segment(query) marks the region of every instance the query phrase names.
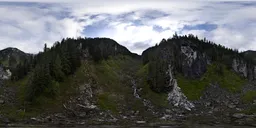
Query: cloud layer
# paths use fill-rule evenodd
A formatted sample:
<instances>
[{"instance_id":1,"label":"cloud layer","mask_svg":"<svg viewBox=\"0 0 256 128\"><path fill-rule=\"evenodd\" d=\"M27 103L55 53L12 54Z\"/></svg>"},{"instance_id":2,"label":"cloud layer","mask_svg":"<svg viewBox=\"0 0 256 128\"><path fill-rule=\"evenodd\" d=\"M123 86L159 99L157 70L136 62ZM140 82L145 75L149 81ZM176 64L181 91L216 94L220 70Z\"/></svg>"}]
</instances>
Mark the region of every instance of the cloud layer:
<instances>
[{"instance_id":1,"label":"cloud layer","mask_svg":"<svg viewBox=\"0 0 256 128\"><path fill-rule=\"evenodd\" d=\"M133 1L115 0L102 0L86 1L76 0L61 2L57 0L46 1L36 0L37 3L29 3L16 0L16 2L0 2L0 49L8 47L16 47L27 52L35 53L42 49L44 42L51 46L54 42L66 37L76 37L80 36L99 37L109 37L114 39L132 51L140 54L143 50L160 42L162 38L169 38L176 32L179 34L195 34L202 38L204 37L216 43L241 50L247 50L249 49L256 50L256 15L253 13L256 12L256 2L235 2L219 1L215 2L173 1L160 0L156 1L150 0L137 2Z\"/></svg>"}]
</instances>

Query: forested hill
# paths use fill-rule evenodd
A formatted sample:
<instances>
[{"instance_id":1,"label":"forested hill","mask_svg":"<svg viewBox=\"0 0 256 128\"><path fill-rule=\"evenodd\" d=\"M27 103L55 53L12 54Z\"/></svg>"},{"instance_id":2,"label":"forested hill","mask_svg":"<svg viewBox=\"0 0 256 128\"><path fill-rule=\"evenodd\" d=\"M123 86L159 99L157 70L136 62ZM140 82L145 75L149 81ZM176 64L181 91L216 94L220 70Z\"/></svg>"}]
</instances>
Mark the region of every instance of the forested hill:
<instances>
[{"instance_id":1,"label":"forested hill","mask_svg":"<svg viewBox=\"0 0 256 128\"><path fill-rule=\"evenodd\" d=\"M30 54L25 53L22 51L16 48L7 48L0 51L0 64L5 67L14 68L19 64L17 63L24 63L23 61L30 56L28 55Z\"/></svg>"},{"instance_id":2,"label":"forested hill","mask_svg":"<svg viewBox=\"0 0 256 128\"><path fill-rule=\"evenodd\" d=\"M214 63L224 64L228 69L232 69L243 77L247 78L252 80L256 78L256 71L254 71L255 63L253 60L253 51L244 52L239 54L238 50L227 48L221 45L218 45L205 39L198 39L198 37L191 34L182 36L175 35L171 38L162 40L159 44L144 51L141 56L130 52L126 47L120 45L114 40L107 38L80 38L76 39L68 38L64 39L59 42L55 42L53 46L49 48L45 45L44 51L34 55L27 54L15 48L10 48L3 50L0 52L2 63L8 64L11 68L12 75L11 79L15 81L22 79L28 75L30 84L28 83L31 87L33 91L28 93L32 99L35 95L41 95L38 91L42 91L42 88L35 89L40 86L47 88L63 80L67 76L73 74L81 65L81 60L92 60L96 62L107 59L111 56L122 55L126 55L138 59L142 57L142 61L144 65L148 64L149 68L148 79L148 84L150 85L151 89L157 92L169 92L171 88L169 84L169 76L163 72L168 71L170 64L174 74L181 74L188 78L200 78L207 70L207 65Z\"/></svg>"},{"instance_id":3,"label":"forested hill","mask_svg":"<svg viewBox=\"0 0 256 128\"><path fill-rule=\"evenodd\" d=\"M131 56L131 57L139 59L140 57L139 55L132 53L125 47L120 45L115 41L111 39L107 38L79 38L77 39L67 38L55 43L50 49L45 45L44 51L37 54L22 58L23 61L17 61L16 63L17 67L11 70L12 74L11 79L15 81L22 79L28 75L29 75L29 79L27 96L28 100L32 101L34 97L35 98L43 93L51 97L54 97L56 89L54 86L59 82L62 82L65 77L74 73L76 69L80 67L82 60L93 60L97 62L104 59L108 59L110 56L123 55ZM1 52L5 53L8 51L17 51L17 55L13 57L20 58L27 55L26 54L16 49L6 49ZM47 90L47 93L43 92ZM14 53L9 53L12 55Z\"/></svg>"},{"instance_id":4,"label":"forested hill","mask_svg":"<svg viewBox=\"0 0 256 128\"><path fill-rule=\"evenodd\" d=\"M0 122L16 121L41 124L45 123L56 124L60 123L65 124L69 123L78 124L93 123L97 124L108 123L125 123L143 120L151 122L163 122L174 121L183 122L187 121L198 122L222 122L234 123L238 119L251 125L255 123L256 117L249 114L255 113L256 95L256 88L255 83L256 77L255 52L249 51L240 53L238 50L228 48L214 43L205 39L200 39L192 34L181 36L175 34L172 38L164 39L158 44L145 50L141 56L130 52L127 48L108 38L76 38L78 39L67 38L57 42L50 48L45 45L43 51L33 55L25 53L15 48L10 48L0 51L0 76L5 79L11 77L7 80L0 80L1 88L0 104L1 114ZM236 112L244 112L243 118Z\"/></svg>"},{"instance_id":5,"label":"forested hill","mask_svg":"<svg viewBox=\"0 0 256 128\"><path fill-rule=\"evenodd\" d=\"M241 53L245 56L243 57L245 57L250 60L252 60L255 64L256 62L256 51L249 50Z\"/></svg>"},{"instance_id":6,"label":"forested hill","mask_svg":"<svg viewBox=\"0 0 256 128\"><path fill-rule=\"evenodd\" d=\"M143 64L148 64L149 68L149 83L152 89L158 92L163 92L167 90L171 89L169 84L169 74L163 73L171 68L174 74L181 74L188 79L197 79L202 77L207 71L207 67L212 64L217 64L221 73L224 65L228 69L234 71L242 77L252 80L256 79L255 61L251 58L255 57L255 55L247 53L242 53L238 52L238 50L225 47L226 46L219 45L205 39L200 39L196 36L191 34L182 36L174 35L173 37L166 40L164 39L157 45L153 47L149 48L142 53Z\"/></svg>"}]
</instances>

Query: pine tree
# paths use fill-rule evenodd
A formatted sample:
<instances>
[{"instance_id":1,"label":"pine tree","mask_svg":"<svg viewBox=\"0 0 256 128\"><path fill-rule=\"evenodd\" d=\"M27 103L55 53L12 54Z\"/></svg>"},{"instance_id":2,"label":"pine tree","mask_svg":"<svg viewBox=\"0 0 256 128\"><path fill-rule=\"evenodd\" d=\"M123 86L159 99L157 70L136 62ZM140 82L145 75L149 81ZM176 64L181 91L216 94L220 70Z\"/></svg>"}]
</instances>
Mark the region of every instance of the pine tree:
<instances>
[{"instance_id":1,"label":"pine tree","mask_svg":"<svg viewBox=\"0 0 256 128\"><path fill-rule=\"evenodd\" d=\"M63 53L62 51L60 55L61 63L62 71L67 75L68 75L72 72L71 71L70 63L68 59L69 56L65 50Z\"/></svg>"},{"instance_id":2,"label":"pine tree","mask_svg":"<svg viewBox=\"0 0 256 128\"><path fill-rule=\"evenodd\" d=\"M31 102L34 102L37 98L42 96L47 97L54 97L57 92L54 92L55 88L54 86L54 82L51 77L49 69L49 65L47 64L41 64L43 65L38 65L35 69L32 75L30 76L27 88L27 90L26 95L27 93L26 100L27 100Z\"/></svg>"},{"instance_id":3,"label":"pine tree","mask_svg":"<svg viewBox=\"0 0 256 128\"><path fill-rule=\"evenodd\" d=\"M59 81L63 81L64 77L64 73L62 71L62 63L60 58L58 54L56 57L57 58L53 60L51 71L53 73L51 73L53 77L55 80L61 82Z\"/></svg>"},{"instance_id":4,"label":"pine tree","mask_svg":"<svg viewBox=\"0 0 256 128\"><path fill-rule=\"evenodd\" d=\"M47 44L45 42L44 47L44 52L48 51L47 50Z\"/></svg>"}]
</instances>

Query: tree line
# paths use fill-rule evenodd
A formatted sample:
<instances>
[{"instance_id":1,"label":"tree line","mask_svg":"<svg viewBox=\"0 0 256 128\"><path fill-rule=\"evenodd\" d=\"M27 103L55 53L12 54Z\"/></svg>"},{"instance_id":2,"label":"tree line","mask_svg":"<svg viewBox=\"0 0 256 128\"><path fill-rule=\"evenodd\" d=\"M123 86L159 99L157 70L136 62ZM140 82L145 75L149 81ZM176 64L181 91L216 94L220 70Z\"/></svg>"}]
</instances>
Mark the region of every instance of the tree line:
<instances>
[{"instance_id":1,"label":"tree line","mask_svg":"<svg viewBox=\"0 0 256 128\"><path fill-rule=\"evenodd\" d=\"M16 68L13 71L12 80L15 81L28 77L28 81L26 91L26 100L31 102L35 101L38 97L42 96L46 97L53 98L58 94L59 88L59 83L63 81L66 77L75 73L75 72L80 66L83 59L84 54L89 54L90 58L85 58L87 59L91 59L96 62L106 59L110 56L118 55L119 54L128 55L133 57L137 57L139 56L130 52L130 51L113 40L108 38L79 38L75 39L71 38L62 39L60 42L55 42L54 45L49 49L45 43L43 51L35 55L31 55L30 57L26 58L23 62L18 64Z\"/></svg>"},{"instance_id":2,"label":"tree line","mask_svg":"<svg viewBox=\"0 0 256 128\"><path fill-rule=\"evenodd\" d=\"M218 62L226 65L230 70L232 67L233 59L235 58L240 59L246 62L250 66L255 64L252 60L247 58L241 53L237 49L233 49L217 44L213 43L205 38L204 39L200 39L192 34L179 36L175 33L172 38L167 39L163 39L160 43L154 46L149 48L142 53L142 58L143 64L148 64L148 77L147 81L152 90L159 92L167 92L172 88L168 85L170 81L168 71L170 64L174 70L174 73L182 73L182 61L181 48L183 46L188 46L199 53L204 54L213 62Z\"/></svg>"}]
</instances>

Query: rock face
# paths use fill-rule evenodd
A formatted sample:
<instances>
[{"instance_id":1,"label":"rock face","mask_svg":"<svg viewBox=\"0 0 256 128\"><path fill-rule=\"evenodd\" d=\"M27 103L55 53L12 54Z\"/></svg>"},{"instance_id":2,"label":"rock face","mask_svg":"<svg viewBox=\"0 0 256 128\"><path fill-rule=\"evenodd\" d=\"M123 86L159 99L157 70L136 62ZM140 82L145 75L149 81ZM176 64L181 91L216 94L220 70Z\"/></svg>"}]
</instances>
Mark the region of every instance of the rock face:
<instances>
[{"instance_id":1,"label":"rock face","mask_svg":"<svg viewBox=\"0 0 256 128\"><path fill-rule=\"evenodd\" d=\"M200 78L207 70L207 66L212 63L211 57L202 51L198 50L199 48L199 44L195 44L195 43L189 40L169 40L168 38L168 41L164 40L158 45L160 46L153 47L148 49L144 51L142 55L143 61L144 64L149 63L149 67L151 67L152 68L148 71L153 71L148 74L153 74L156 69L156 74L156 75L161 74L161 75L156 77L160 78L169 79L169 74L163 72L169 70L168 67L170 64L173 69L172 74L175 75L178 73L182 75L187 78L194 79ZM162 83L158 82L164 80L156 80L158 84L153 86L155 88L161 88L159 89L154 89L156 90L160 90L163 92L168 92L171 86L169 85L169 81ZM151 77L153 81L156 79ZM154 70L152 67L156 67L155 68Z\"/></svg>"},{"instance_id":2,"label":"rock face","mask_svg":"<svg viewBox=\"0 0 256 128\"><path fill-rule=\"evenodd\" d=\"M16 48L7 48L0 51L0 62L2 65L2 66L10 68L14 68L16 67L18 63L22 62L31 55L26 53L25 53L22 51Z\"/></svg>"},{"instance_id":3,"label":"rock face","mask_svg":"<svg viewBox=\"0 0 256 128\"><path fill-rule=\"evenodd\" d=\"M143 61L144 64L155 61L157 63L163 62L164 63L155 66L157 69L162 68L161 70L166 71L168 70L168 65L171 65L173 68L173 74L175 75L178 73L183 75L184 77L194 79L200 78L207 70L207 66L214 62L224 63L223 64L232 69L241 76L250 80L256 80L256 65L252 62L245 58L242 53L238 53L238 52L227 49L223 47L204 42L197 39L189 39L185 37L180 39L174 39L162 40L158 46L152 47L144 51L142 55ZM167 82L165 86L169 86ZM201 42L196 44L196 41ZM166 73L165 76L169 76Z\"/></svg>"},{"instance_id":4,"label":"rock face","mask_svg":"<svg viewBox=\"0 0 256 128\"><path fill-rule=\"evenodd\" d=\"M136 54L132 53L125 47L119 44L115 41L111 39L107 38L88 38L84 39L80 39L76 40L79 41L83 42L81 46L81 43L79 47L86 52L86 49L88 52L93 58L94 59L96 60L100 58L104 58L105 59L109 57L107 56L114 56L118 54L126 55L134 57L138 57L139 58L140 56ZM95 53L101 53L101 55L95 55ZM84 52L83 53L84 55Z\"/></svg>"},{"instance_id":5,"label":"rock face","mask_svg":"<svg viewBox=\"0 0 256 128\"><path fill-rule=\"evenodd\" d=\"M201 76L206 70L207 65L210 61L206 56L206 55L196 51L197 50L193 50L190 45L186 45L186 42L183 42L183 44L180 49L181 53L182 63L182 71L184 75L184 76L192 78L197 78Z\"/></svg>"},{"instance_id":6,"label":"rock face","mask_svg":"<svg viewBox=\"0 0 256 128\"><path fill-rule=\"evenodd\" d=\"M213 45L212 43L208 43L201 40L191 38L184 37L179 38L181 39L175 39L162 40L159 45L150 48L144 51L142 55L143 63L149 65L149 72L148 83L154 91L162 93L168 93L168 101L175 106L178 106L190 110L196 106L192 102L187 100L187 97L183 94L181 89L179 88L179 84L175 78L180 75L187 79L199 80L206 73L208 65L214 64L219 65L224 65L227 70L232 70L241 76L250 80L256 80L256 65L252 62L248 61L242 54L237 52L218 45ZM221 96L212 95L209 97L216 97L216 102L221 102L230 108L234 108L234 104L237 104L238 101L234 100L224 103L225 99L222 97L227 98L221 95ZM214 86L209 86L213 89L218 91L219 88L214 85L216 83L213 81L209 81L209 85L213 84ZM213 72L217 75L217 70ZM210 104L214 104L215 100L214 102L210 102ZM222 92L222 87L219 92ZM207 96L203 98L207 98Z\"/></svg>"},{"instance_id":7,"label":"rock face","mask_svg":"<svg viewBox=\"0 0 256 128\"><path fill-rule=\"evenodd\" d=\"M241 101L239 100L241 96L237 94L233 94L233 93L226 90L225 90L218 85L216 84L211 84L204 90L204 94L201 97L201 102L205 104L206 107L211 106L215 107L222 106L226 106L230 108L231 109L236 107L236 105Z\"/></svg>"},{"instance_id":8,"label":"rock face","mask_svg":"<svg viewBox=\"0 0 256 128\"><path fill-rule=\"evenodd\" d=\"M236 58L234 58L233 61L232 65L232 69L239 74L241 74L239 75L245 78L248 78L250 80L255 80L256 78L256 66L251 64L249 64L242 59Z\"/></svg>"},{"instance_id":9,"label":"rock face","mask_svg":"<svg viewBox=\"0 0 256 128\"><path fill-rule=\"evenodd\" d=\"M186 109L190 111L193 107L194 109L194 104L188 101L186 96L182 93L181 89L179 88L177 82L172 73L172 70L170 65L169 67L169 72L168 70L170 77L170 84L169 82L170 86L174 87L173 88L172 91L171 90L168 94L168 96L167 100L175 106L181 107Z\"/></svg>"},{"instance_id":10,"label":"rock face","mask_svg":"<svg viewBox=\"0 0 256 128\"><path fill-rule=\"evenodd\" d=\"M247 66L245 62L243 61L237 60L239 59L234 59L232 65L233 70L236 72L241 74L242 76L247 77L247 72L248 74L247 70Z\"/></svg>"},{"instance_id":11,"label":"rock face","mask_svg":"<svg viewBox=\"0 0 256 128\"><path fill-rule=\"evenodd\" d=\"M8 69L4 70L4 68L0 67L0 79L4 80L9 79L10 79L10 78L12 74L10 70Z\"/></svg>"},{"instance_id":12,"label":"rock face","mask_svg":"<svg viewBox=\"0 0 256 128\"><path fill-rule=\"evenodd\" d=\"M201 77L207 70L207 65L211 64L212 61L209 56L205 53L197 50L198 45L195 44L189 40L170 41L162 40L162 41L158 47L154 47L143 52L142 56L145 62L143 63L151 62L149 65L152 63L149 56L154 55L157 59L152 61L157 61L156 62L156 69L154 70L160 70L160 74L162 71L166 71L166 73L161 73L164 75L160 76L159 75L156 77L162 77L169 80L163 83L158 83L157 87L164 88L159 90L167 90L169 103L179 107L186 108L184 109L190 110L194 108L194 104L187 100L187 98L182 92L174 76L178 73L190 79L196 79ZM162 63L160 64L157 63ZM160 84L165 84L163 85Z\"/></svg>"},{"instance_id":13,"label":"rock face","mask_svg":"<svg viewBox=\"0 0 256 128\"><path fill-rule=\"evenodd\" d=\"M240 119L246 116L244 113L236 113L232 115L232 117Z\"/></svg>"},{"instance_id":14,"label":"rock face","mask_svg":"<svg viewBox=\"0 0 256 128\"><path fill-rule=\"evenodd\" d=\"M0 50L0 79L10 79L12 75L12 71L15 69L18 64L22 63L32 55L25 53L22 51L16 48L5 48L7 49Z\"/></svg>"},{"instance_id":15,"label":"rock face","mask_svg":"<svg viewBox=\"0 0 256 128\"><path fill-rule=\"evenodd\" d=\"M4 104L6 102L4 100L0 100L0 104Z\"/></svg>"}]
</instances>

